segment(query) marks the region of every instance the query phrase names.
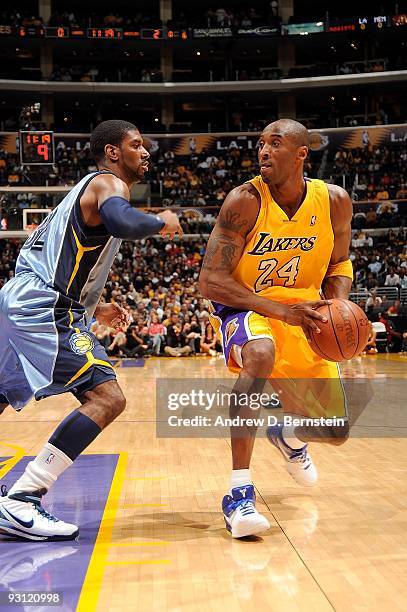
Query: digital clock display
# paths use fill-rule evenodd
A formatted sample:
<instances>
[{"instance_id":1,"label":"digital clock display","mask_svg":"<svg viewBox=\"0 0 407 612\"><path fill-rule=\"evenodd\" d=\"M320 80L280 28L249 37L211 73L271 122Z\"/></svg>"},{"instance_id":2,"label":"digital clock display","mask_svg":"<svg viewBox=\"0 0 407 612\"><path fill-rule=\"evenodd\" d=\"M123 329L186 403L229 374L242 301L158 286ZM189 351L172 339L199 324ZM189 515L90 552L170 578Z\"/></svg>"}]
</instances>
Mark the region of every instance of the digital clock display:
<instances>
[{"instance_id":1,"label":"digital clock display","mask_svg":"<svg viewBox=\"0 0 407 612\"><path fill-rule=\"evenodd\" d=\"M111 39L123 39L123 30L119 28L88 28L87 33L88 38Z\"/></svg>"},{"instance_id":2,"label":"digital clock display","mask_svg":"<svg viewBox=\"0 0 407 612\"><path fill-rule=\"evenodd\" d=\"M20 131L19 135L20 149L20 157L21 165L50 164L50 165L54 164L55 160L54 135L53 131Z\"/></svg>"}]
</instances>

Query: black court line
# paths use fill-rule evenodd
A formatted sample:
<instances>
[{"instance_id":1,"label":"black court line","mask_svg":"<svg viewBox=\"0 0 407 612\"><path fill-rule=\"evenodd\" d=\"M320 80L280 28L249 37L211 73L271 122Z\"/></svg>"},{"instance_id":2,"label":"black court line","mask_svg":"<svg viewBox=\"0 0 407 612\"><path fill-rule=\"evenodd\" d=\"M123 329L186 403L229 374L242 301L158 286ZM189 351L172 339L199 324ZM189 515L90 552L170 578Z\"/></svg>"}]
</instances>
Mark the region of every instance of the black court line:
<instances>
[{"instance_id":1,"label":"black court line","mask_svg":"<svg viewBox=\"0 0 407 612\"><path fill-rule=\"evenodd\" d=\"M310 576L315 583L319 590L333 610L336 611L336 609L329 597L320 584L300 553L297 549L284 529L271 509L268 504L264 497L257 486L253 482L255 490L258 496L263 502L274 519L276 523L286 538L291 547ZM230 441L226 440L227 444L231 451Z\"/></svg>"}]
</instances>

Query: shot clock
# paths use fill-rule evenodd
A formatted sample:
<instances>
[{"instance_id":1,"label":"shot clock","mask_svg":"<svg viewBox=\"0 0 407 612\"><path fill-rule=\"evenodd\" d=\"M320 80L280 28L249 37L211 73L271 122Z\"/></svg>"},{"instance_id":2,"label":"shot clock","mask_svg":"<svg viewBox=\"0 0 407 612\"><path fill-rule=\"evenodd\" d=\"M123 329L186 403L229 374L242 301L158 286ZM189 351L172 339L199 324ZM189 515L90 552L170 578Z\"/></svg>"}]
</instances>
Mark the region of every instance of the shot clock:
<instances>
[{"instance_id":1,"label":"shot clock","mask_svg":"<svg viewBox=\"0 0 407 612\"><path fill-rule=\"evenodd\" d=\"M48 164L53 165L55 161L54 132L50 131L19 131L20 151L20 159L21 165L31 165Z\"/></svg>"}]
</instances>

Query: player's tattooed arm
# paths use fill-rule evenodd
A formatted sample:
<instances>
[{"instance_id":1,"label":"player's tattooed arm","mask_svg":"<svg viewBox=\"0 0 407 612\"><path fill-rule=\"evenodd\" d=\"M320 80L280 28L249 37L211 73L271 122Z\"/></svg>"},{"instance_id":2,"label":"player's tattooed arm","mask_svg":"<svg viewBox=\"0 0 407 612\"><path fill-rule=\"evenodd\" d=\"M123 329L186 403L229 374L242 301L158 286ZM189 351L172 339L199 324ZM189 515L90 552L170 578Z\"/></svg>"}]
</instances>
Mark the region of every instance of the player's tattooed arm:
<instances>
[{"instance_id":1,"label":"player's tattooed arm","mask_svg":"<svg viewBox=\"0 0 407 612\"><path fill-rule=\"evenodd\" d=\"M246 184L232 190L227 197L222 207L206 248L206 253L200 275L199 284L202 295L207 298L238 309L254 310L267 316L272 316L273 302L265 298L256 295L234 279L232 274L238 263L244 250L246 242L246 237L254 227L259 212L260 200L255 188L250 185Z\"/></svg>"},{"instance_id":2,"label":"player's tattooed arm","mask_svg":"<svg viewBox=\"0 0 407 612\"><path fill-rule=\"evenodd\" d=\"M331 221L334 234L334 246L331 257L330 266L349 260L349 249L351 238L351 223L353 212L352 202L347 192L339 186L333 185L328 185L330 200L330 207ZM322 287L324 295L327 299L334 298L341 298L348 299L349 294L353 280L346 276L336 275L338 276L330 276L324 279Z\"/></svg>"},{"instance_id":3,"label":"player's tattooed arm","mask_svg":"<svg viewBox=\"0 0 407 612\"><path fill-rule=\"evenodd\" d=\"M251 192L246 185L234 189L227 197L221 209L214 229L209 239L202 268L200 282L204 286L210 277L228 275L232 273L242 255L245 244L246 236L254 225L260 205L256 195Z\"/></svg>"}]
</instances>

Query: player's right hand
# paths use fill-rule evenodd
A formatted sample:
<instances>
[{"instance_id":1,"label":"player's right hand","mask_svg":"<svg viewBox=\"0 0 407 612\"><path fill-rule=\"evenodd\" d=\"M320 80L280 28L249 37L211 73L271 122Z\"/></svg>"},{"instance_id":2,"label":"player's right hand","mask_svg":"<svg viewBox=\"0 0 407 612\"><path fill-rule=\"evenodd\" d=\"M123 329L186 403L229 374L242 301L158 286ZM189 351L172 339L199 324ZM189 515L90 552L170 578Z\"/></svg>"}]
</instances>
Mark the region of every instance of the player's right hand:
<instances>
[{"instance_id":1,"label":"player's right hand","mask_svg":"<svg viewBox=\"0 0 407 612\"><path fill-rule=\"evenodd\" d=\"M318 322L326 323L328 318L317 312L317 308L324 305L328 305L333 302L330 300L319 300L317 301L311 301L303 302L287 306L286 315L285 313L284 321L289 324L295 326L301 326L307 339L309 339L311 330L316 333L320 333L320 327L318 326Z\"/></svg>"},{"instance_id":2,"label":"player's right hand","mask_svg":"<svg viewBox=\"0 0 407 612\"><path fill-rule=\"evenodd\" d=\"M183 232L179 222L178 216L173 212L169 210L165 210L159 214L159 217L165 222L165 226L159 232L163 237L168 235L172 239L177 233L181 237Z\"/></svg>"}]
</instances>

